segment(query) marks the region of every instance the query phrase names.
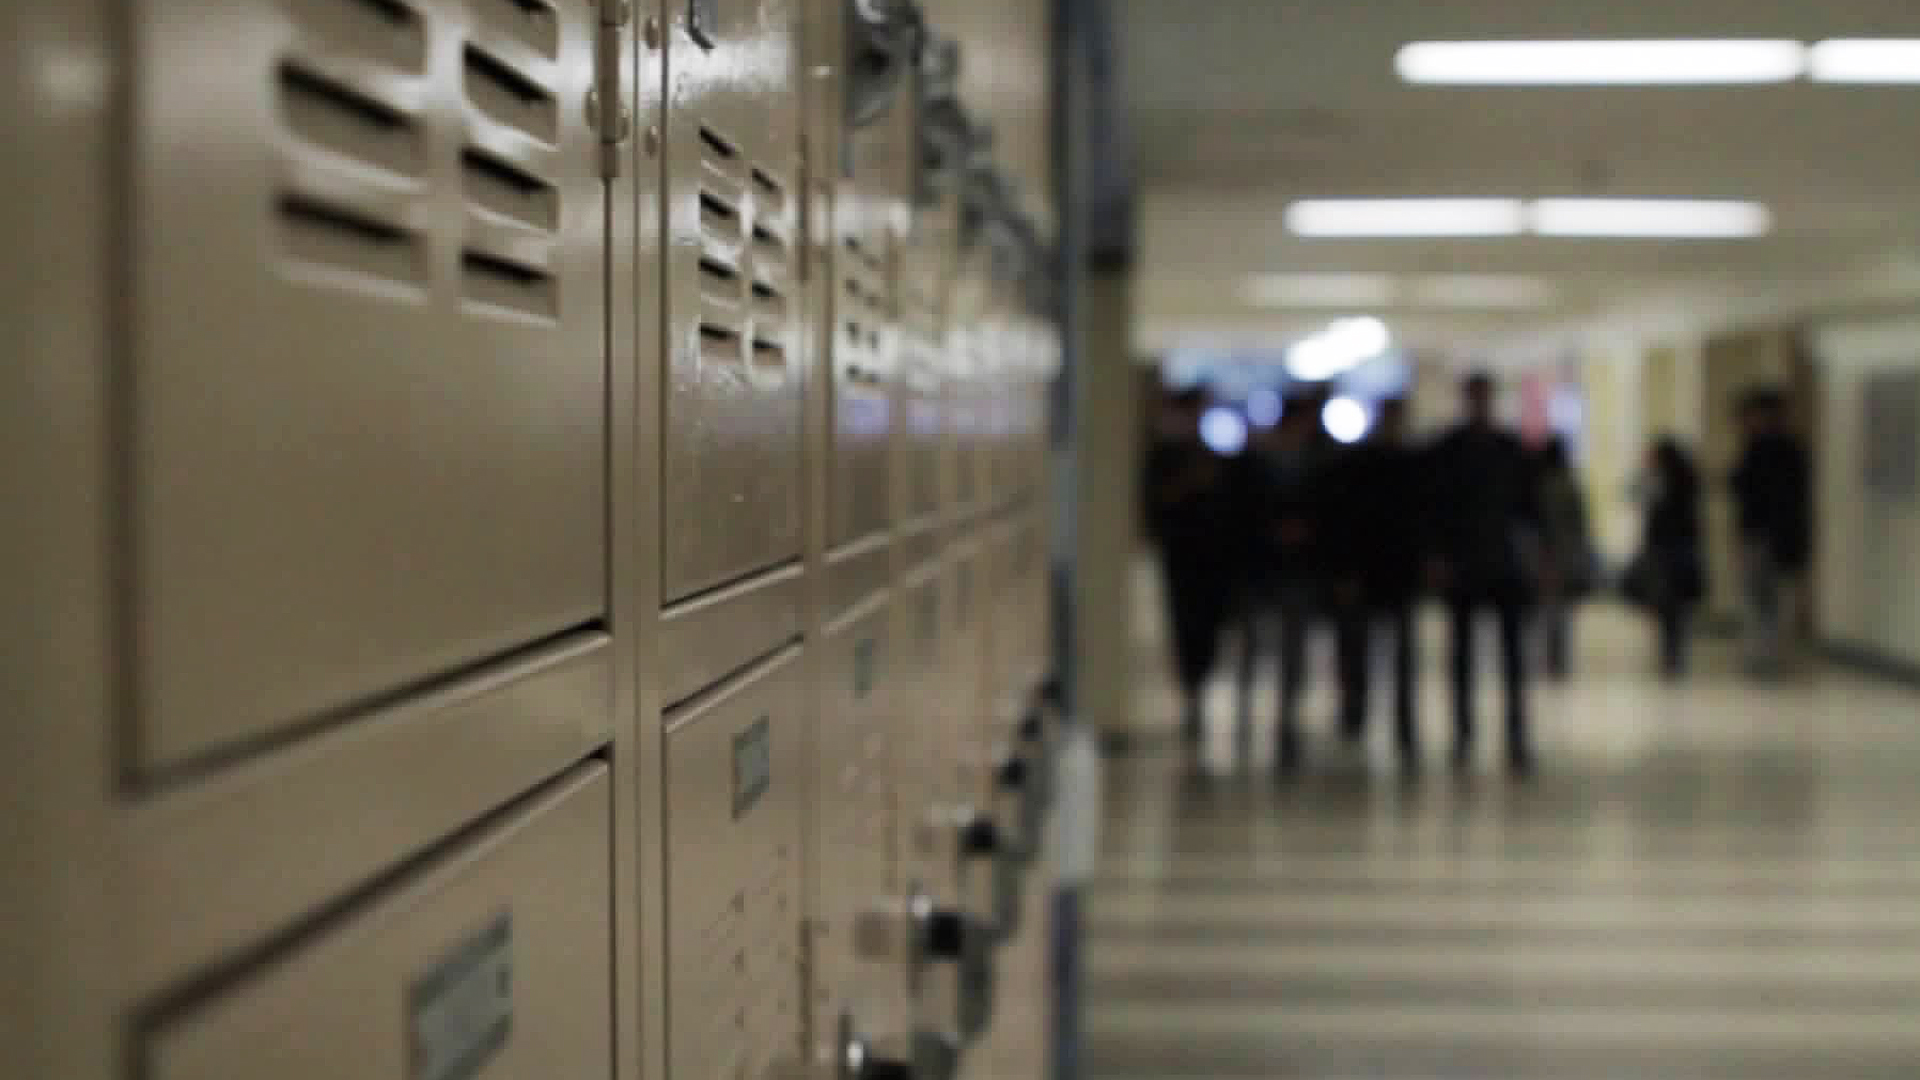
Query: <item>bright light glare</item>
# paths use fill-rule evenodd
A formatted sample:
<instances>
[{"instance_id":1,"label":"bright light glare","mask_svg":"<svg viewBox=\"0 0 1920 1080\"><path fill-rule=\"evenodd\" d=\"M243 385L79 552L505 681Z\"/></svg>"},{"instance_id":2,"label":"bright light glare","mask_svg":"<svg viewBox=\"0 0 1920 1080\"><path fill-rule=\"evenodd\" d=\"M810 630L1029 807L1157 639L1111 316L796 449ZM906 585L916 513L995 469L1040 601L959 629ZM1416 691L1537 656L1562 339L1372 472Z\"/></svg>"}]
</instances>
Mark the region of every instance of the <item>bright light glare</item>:
<instances>
[{"instance_id":1,"label":"bright light glare","mask_svg":"<svg viewBox=\"0 0 1920 1080\"><path fill-rule=\"evenodd\" d=\"M1236 411L1223 406L1213 406L1203 414L1200 425L1200 434L1205 444L1217 454L1224 456L1238 455L1245 447L1248 437L1247 423Z\"/></svg>"},{"instance_id":2,"label":"bright light glare","mask_svg":"<svg viewBox=\"0 0 1920 1080\"><path fill-rule=\"evenodd\" d=\"M1682 40L1648 41L1617 40L1613 41L1484 41L1411 43L1401 49L1395 61L1402 80L1417 84L1508 86L1599 85L1710 85L1782 83L1798 79L1806 69L1807 49L1799 42L1784 40Z\"/></svg>"},{"instance_id":3,"label":"bright light glare","mask_svg":"<svg viewBox=\"0 0 1920 1080\"><path fill-rule=\"evenodd\" d=\"M1511 199L1353 199L1349 200L1303 200L1288 206L1285 217L1290 232L1303 237L1395 238L1512 236L1521 232L1526 222L1522 202Z\"/></svg>"},{"instance_id":4,"label":"bright light glare","mask_svg":"<svg viewBox=\"0 0 1920 1080\"><path fill-rule=\"evenodd\" d=\"M1352 397L1340 396L1328 400L1322 411L1322 422L1328 434L1337 441L1344 444L1356 443L1366 436L1373 418L1365 404Z\"/></svg>"},{"instance_id":5,"label":"bright light glare","mask_svg":"<svg viewBox=\"0 0 1920 1080\"><path fill-rule=\"evenodd\" d=\"M1816 82L1863 84L1891 84L1920 83L1920 40L1878 39L1837 39L1816 43L1809 53L1809 75Z\"/></svg>"},{"instance_id":6,"label":"bright light glare","mask_svg":"<svg viewBox=\"0 0 1920 1080\"><path fill-rule=\"evenodd\" d=\"M1284 410L1283 398L1277 391L1263 388L1252 392L1247 398L1246 407L1247 418L1253 427L1264 430L1271 428L1278 423Z\"/></svg>"},{"instance_id":7,"label":"bright light glare","mask_svg":"<svg viewBox=\"0 0 1920 1080\"><path fill-rule=\"evenodd\" d=\"M1323 381L1337 377L1384 353L1392 346L1392 336L1386 324L1377 318L1366 317L1342 320L1292 346L1287 352L1286 369L1293 377L1306 381Z\"/></svg>"},{"instance_id":8,"label":"bright light glare","mask_svg":"<svg viewBox=\"0 0 1920 1080\"><path fill-rule=\"evenodd\" d=\"M1245 296L1253 304L1272 307L1357 309L1375 309L1388 306L1393 299L1394 281L1390 275L1367 273L1328 272L1324 273L1284 273L1255 275L1246 282Z\"/></svg>"},{"instance_id":9,"label":"bright light glare","mask_svg":"<svg viewBox=\"0 0 1920 1080\"><path fill-rule=\"evenodd\" d=\"M1717 238L1745 238L1763 235L1771 229L1772 219L1767 208L1756 203L1729 201L1592 199L1546 199L1533 204L1531 229L1539 235L1551 237L1656 238L1703 239Z\"/></svg>"}]
</instances>

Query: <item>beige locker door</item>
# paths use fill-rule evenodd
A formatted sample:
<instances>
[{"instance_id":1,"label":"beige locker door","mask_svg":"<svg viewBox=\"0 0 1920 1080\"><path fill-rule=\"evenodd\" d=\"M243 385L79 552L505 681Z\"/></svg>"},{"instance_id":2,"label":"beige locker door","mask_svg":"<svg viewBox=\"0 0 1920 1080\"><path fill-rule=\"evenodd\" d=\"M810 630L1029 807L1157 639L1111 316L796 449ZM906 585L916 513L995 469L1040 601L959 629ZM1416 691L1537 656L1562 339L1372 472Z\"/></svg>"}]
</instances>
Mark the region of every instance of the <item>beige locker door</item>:
<instances>
[{"instance_id":1,"label":"beige locker door","mask_svg":"<svg viewBox=\"0 0 1920 1080\"><path fill-rule=\"evenodd\" d=\"M984 756L982 716L986 705L987 632L991 615L990 578L986 546L977 537L955 545L952 556L951 597L945 655L946 683L949 688L947 707L942 711L943 742L954 748L954 765L950 772L956 784L965 783L964 796L969 799L977 798L980 777L977 766Z\"/></svg>"},{"instance_id":2,"label":"beige locker door","mask_svg":"<svg viewBox=\"0 0 1920 1080\"><path fill-rule=\"evenodd\" d=\"M905 354L901 383L903 441L902 512L909 521L922 525L931 524L938 516L943 503L944 427L944 386L938 359L928 338L912 333Z\"/></svg>"},{"instance_id":3,"label":"beige locker door","mask_svg":"<svg viewBox=\"0 0 1920 1080\"><path fill-rule=\"evenodd\" d=\"M797 948L802 927L800 832L808 773L800 653L796 647L669 713L666 741L666 967L669 1076L691 1078L766 1077L775 1065L801 1054L801 970Z\"/></svg>"},{"instance_id":4,"label":"beige locker door","mask_svg":"<svg viewBox=\"0 0 1920 1080\"><path fill-rule=\"evenodd\" d=\"M611 785L606 767L596 762L581 766L413 876L229 989L162 1024L141 1046L142 1075L164 1080L256 1077L277 1080L555 1080L612 1080Z\"/></svg>"},{"instance_id":5,"label":"beige locker door","mask_svg":"<svg viewBox=\"0 0 1920 1080\"><path fill-rule=\"evenodd\" d=\"M891 238L884 229L859 227L861 199L856 194L842 200L842 218L855 217L855 224L842 224L843 242L833 262L838 283L834 301L836 324L831 338L833 350L829 544L838 548L886 530L892 518L892 449L895 432L894 397L899 371L897 352L899 335L895 324Z\"/></svg>"},{"instance_id":6,"label":"beige locker door","mask_svg":"<svg viewBox=\"0 0 1920 1080\"><path fill-rule=\"evenodd\" d=\"M891 1030L898 990L866 967L855 953L852 931L857 918L895 888L897 749L891 725L896 708L907 705L891 692L900 670L889 634L893 605L883 596L856 609L823 631L819 718L815 733L814 820L817 832L810 856L816 860L817 902L813 956L820 1017L851 1009L869 1031Z\"/></svg>"},{"instance_id":7,"label":"beige locker door","mask_svg":"<svg viewBox=\"0 0 1920 1080\"><path fill-rule=\"evenodd\" d=\"M801 545L802 375L798 316L799 98L795 7L787 0L733 0L711 6L719 15L712 26L690 27L686 18L708 5L678 5L669 52L668 134L669 176L669 372L664 384L663 506L663 595L669 603L799 557Z\"/></svg>"},{"instance_id":8,"label":"beige locker door","mask_svg":"<svg viewBox=\"0 0 1920 1080\"><path fill-rule=\"evenodd\" d=\"M122 347L126 573L133 686L132 764L143 769L177 765L306 725L603 617L605 405L602 183L583 105L592 77L594 10L589 0L296 0L170 0L128 6L131 119Z\"/></svg>"},{"instance_id":9,"label":"beige locker door","mask_svg":"<svg viewBox=\"0 0 1920 1080\"><path fill-rule=\"evenodd\" d=\"M954 735L951 684L943 666L948 632L951 579L945 561L940 561L915 570L901 585L896 628L896 651L901 659L895 682L897 798L901 864L897 878L902 881L917 879L936 892L950 883L939 874L945 869L925 865L920 830L937 808L950 804L956 793L954 779L960 746Z\"/></svg>"}]
</instances>

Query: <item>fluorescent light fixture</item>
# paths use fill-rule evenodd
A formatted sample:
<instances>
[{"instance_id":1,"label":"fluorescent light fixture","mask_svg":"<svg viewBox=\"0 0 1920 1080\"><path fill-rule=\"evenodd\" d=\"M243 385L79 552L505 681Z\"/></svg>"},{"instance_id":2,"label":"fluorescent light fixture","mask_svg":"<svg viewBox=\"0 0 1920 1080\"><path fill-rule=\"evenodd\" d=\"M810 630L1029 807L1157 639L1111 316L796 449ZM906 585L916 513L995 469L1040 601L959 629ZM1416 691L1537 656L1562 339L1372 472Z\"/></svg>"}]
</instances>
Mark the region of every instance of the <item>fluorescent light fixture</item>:
<instances>
[{"instance_id":1,"label":"fluorescent light fixture","mask_svg":"<svg viewBox=\"0 0 1920 1080\"><path fill-rule=\"evenodd\" d=\"M1390 275L1365 273L1329 272L1259 274L1247 280L1245 291L1247 300L1261 306L1304 308L1373 309L1387 306L1393 298L1394 282Z\"/></svg>"},{"instance_id":2,"label":"fluorescent light fixture","mask_svg":"<svg viewBox=\"0 0 1920 1080\"><path fill-rule=\"evenodd\" d=\"M1767 208L1757 203L1732 201L1598 199L1544 199L1532 205L1531 228L1538 235L1548 237L1708 239L1757 237L1771 230L1772 218Z\"/></svg>"},{"instance_id":3,"label":"fluorescent light fixture","mask_svg":"<svg viewBox=\"0 0 1920 1080\"><path fill-rule=\"evenodd\" d=\"M1512 199L1349 199L1345 200L1303 200L1289 205L1285 217L1289 230L1299 236L1313 238L1424 238L1509 236L1521 233L1525 221L1523 204Z\"/></svg>"},{"instance_id":4,"label":"fluorescent light fixture","mask_svg":"<svg viewBox=\"0 0 1920 1080\"><path fill-rule=\"evenodd\" d=\"M1709 85L1782 83L1798 79L1806 71L1806 47L1799 42L1786 40L1597 40L1589 41L1477 41L1412 43L1400 49L1395 61L1402 80L1416 84L1503 86L1603 85Z\"/></svg>"},{"instance_id":5,"label":"fluorescent light fixture","mask_svg":"<svg viewBox=\"0 0 1920 1080\"><path fill-rule=\"evenodd\" d=\"M1427 276L1414 279L1409 288L1409 301L1413 306L1440 309L1479 310L1516 310L1551 306L1557 300L1557 292L1551 283L1535 277L1500 274L1453 274Z\"/></svg>"},{"instance_id":6,"label":"fluorescent light fixture","mask_svg":"<svg viewBox=\"0 0 1920 1080\"><path fill-rule=\"evenodd\" d=\"M1920 39L1837 39L1819 42L1812 47L1809 56L1809 75L1816 82L1855 84L1897 84L1920 83Z\"/></svg>"}]
</instances>

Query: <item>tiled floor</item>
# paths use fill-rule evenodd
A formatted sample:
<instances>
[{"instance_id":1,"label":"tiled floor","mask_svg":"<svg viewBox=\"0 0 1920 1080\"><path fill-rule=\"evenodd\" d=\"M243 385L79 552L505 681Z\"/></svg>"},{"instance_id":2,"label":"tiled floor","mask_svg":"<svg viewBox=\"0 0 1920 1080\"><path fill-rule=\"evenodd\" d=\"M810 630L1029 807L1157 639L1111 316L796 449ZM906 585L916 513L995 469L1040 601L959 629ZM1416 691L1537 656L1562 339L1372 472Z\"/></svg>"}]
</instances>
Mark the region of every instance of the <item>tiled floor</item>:
<instances>
[{"instance_id":1,"label":"tiled floor","mask_svg":"<svg viewBox=\"0 0 1920 1080\"><path fill-rule=\"evenodd\" d=\"M1537 694L1542 775L1529 786L1510 785L1494 771L1495 738L1483 774L1461 781L1436 768L1446 749L1444 687L1430 674L1424 696L1430 770L1417 787L1396 780L1378 722L1370 761L1322 754L1305 778L1283 787L1270 777L1266 708L1246 759L1223 726L1194 761L1164 729L1164 694L1144 695L1161 726L1111 766L1105 864L1093 900L1089 954L1088 1076L1104 1080L1210 1077L1393 1078L1752 1078L1762 1080L1920 1076L1920 693L1833 671L1781 685L1752 685L1708 652L1699 678L1672 686L1646 676L1641 628L1601 611L1583 619L1583 673ZM1322 689L1309 715L1324 722L1331 702ZM1485 734L1498 734L1490 699ZM1224 685L1215 712L1229 712Z\"/></svg>"}]
</instances>

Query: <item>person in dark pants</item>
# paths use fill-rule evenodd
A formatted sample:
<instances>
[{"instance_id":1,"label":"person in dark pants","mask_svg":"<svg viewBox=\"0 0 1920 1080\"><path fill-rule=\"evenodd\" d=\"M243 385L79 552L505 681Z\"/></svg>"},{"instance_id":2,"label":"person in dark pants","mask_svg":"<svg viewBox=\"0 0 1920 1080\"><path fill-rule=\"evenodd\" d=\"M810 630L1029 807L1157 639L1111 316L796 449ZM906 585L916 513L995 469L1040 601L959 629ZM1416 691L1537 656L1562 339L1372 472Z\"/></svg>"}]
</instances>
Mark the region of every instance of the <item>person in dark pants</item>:
<instances>
[{"instance_id":1,"label":"person in dark pants","mask_svg":"<svg viewBox=\"0 0 1920 1080\"><path fill-rule=\"evenodd\" d=\"M1394 736L1402 768L1412 773L1419 767L1419 744L1416 706L1418 669L1415 609L1426 542L1421 456L1408 439L1405 402L1395 398L1384 403L1370 437L1341 458L1330 474L1327 503L1328 564L1335 582L1341 700L1341 733L1351 744L1363 742L1368 722L1373 645L1376 629L1384 626L1393 638Z\"/></svg>"},{"instance_id":2,"label":"person in dark pants","mask_svg":"<svg viewBox=\"0 0 1920 1080\"><path fill-rule=\"evenodd\" d=\"M1775 674L1785 662L1785 646L1796 611L1793 602L1810 560L1812 543L1811 464L1804 443L1790 428L1786 400L1777 390L1758 390L1747 395L1740 407L1746 442L1731 479L1740 537L1741 564L1748 602L1748 664L1758 674Z\"/></svg>"},{"instance_id":3,"label":"person in dark pants","mask_svg":"<svg viewBox=\"0 0 1920 1080\"><path fill-rule=\"evenodd\" d=\"M1244 458L1237 498L1248 515L1246 528L1267 616L1250 625L1248 656L1258 655L1258 644L1270 634L1277 643L1279 674L1276 758L1281 771L1295 772L1305 760L1299 717L1308 682L1308 637L1320 604L1323 547L1322 496L1330 444L1322 435L1316 395L1306 394L1288 402L1276 429ZM1243 702L1251 690L1252 671L1250 664L1242 673Z\"/></svg>"},{"instance_id":4,"label":"person in dark pants","mask_svg":"<svg viewBox=\"0 0 1920 1080\"><path fill-rule=\"evenodd\" d=\"M1463 381L1464 420L1430 447L1429 466L1434 558L1432 573L1450 609L1455 736L1452 761L1458 770L1471 767L1476 735L1474 704L1476 618L1490 612L1497 620L1506 704L1507 762L1515 774L1529 775L1534 764L1528 713L1524 631L1532 584L1537 574L1539 514L1535 479L1527 453L1518 437L1496 425L1494 414L1495 383L1489 375L1476 374Z\"/></svg>"},{"instance_id":5,"label":"person in dark pants","mask_svg":"<svg viewBox=\"0 0 1920 1080\"><path fill-rule=\"evenodd\" d=\"M1642 547L1628 573L1628 596L1652 612L1657 622L1662 673L1671 679L1683 675L1687 669L1691 614L1706 594L1706 579L1702 552L1701 483L1693 461L1675 438L1663 436L1650 449L1639 494L1645 508Z\"/></svg>"},{"instance_id":6,"label":"person in dark pants","mask_svg":"<svg viewBox=\"0 0 1920 1080\"><path fill-rule=\"evenodd\" d=\"M1536 621L1540 632L1541 657L1546 674L1559 680L1568 677L1572 667L1574 615L1578 604L1593 583L1593 549L1586 502L1565 438L1556 435L1541 445L1534 462L1542 524L1540 573Z\"/></svg>"},{"instance_id":7,"label":"person in dark pants","mask_svg":"<svg viewBox=\"0 0 1920 1080\"><path fill-rule=\"evenodd\" d=\"M1203 391L1182 391L1164 402L1145 466L1144 499L1150 533L1159 550L1172 626L1173 649L1183 703L1182 728L1188 739L1199 739L1204 727L1203 690L1216 662L1219 636L1230 611L1235 582L1226 462L1205 445L1200 436L1200 423L1207 399Z\"/></svg>"}]
</instances>

